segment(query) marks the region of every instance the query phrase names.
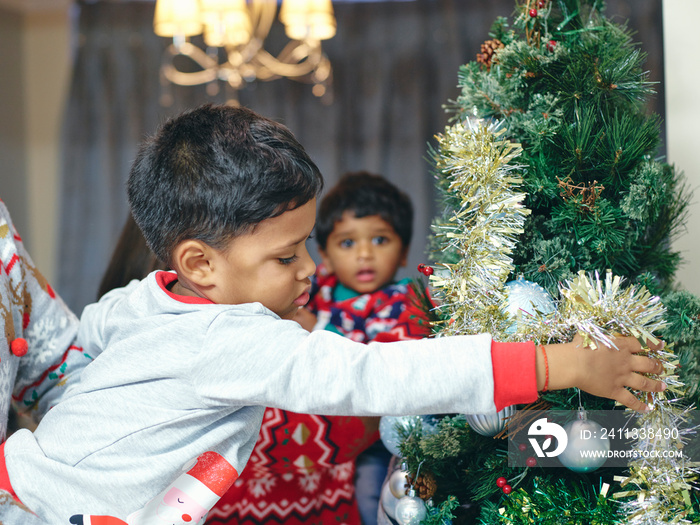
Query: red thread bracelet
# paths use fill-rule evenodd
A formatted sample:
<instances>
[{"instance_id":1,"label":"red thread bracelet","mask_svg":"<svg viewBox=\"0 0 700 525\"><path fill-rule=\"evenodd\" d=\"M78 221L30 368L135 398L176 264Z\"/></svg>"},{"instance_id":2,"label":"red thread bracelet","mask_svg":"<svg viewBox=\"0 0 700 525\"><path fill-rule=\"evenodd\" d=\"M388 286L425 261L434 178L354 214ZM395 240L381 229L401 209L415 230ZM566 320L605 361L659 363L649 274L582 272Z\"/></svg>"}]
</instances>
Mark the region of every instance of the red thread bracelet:
<instances>
[{"instance_id":1,"label":"red thread bracelet","mask_svg":"<svg viewBox=\"0 0 700 525\"><path fill-rule=\"evenodd\" d=\"M542 350L543 356L544 356L545 372L545 380L543 388L540 392L547 392L548 388L549 380L549 370L547 354L544 345L539 345Z\"/></svg>"}]
</instances>

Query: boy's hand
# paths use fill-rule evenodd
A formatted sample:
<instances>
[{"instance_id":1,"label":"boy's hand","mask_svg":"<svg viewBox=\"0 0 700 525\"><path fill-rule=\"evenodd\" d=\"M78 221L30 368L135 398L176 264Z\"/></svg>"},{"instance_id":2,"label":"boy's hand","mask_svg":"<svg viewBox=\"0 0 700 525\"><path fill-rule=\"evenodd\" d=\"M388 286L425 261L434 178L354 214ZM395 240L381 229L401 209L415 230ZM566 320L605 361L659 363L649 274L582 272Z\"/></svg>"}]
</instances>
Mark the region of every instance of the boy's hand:
<instances>
[{"instance_id":1,"label":"boy's hand","mask_svg":"<svg viewBox=\"0 0 700 525\"><path fill-rule=\"evenodd\" d=\"M583 338L577 335L571 343L556 345L546 345L547 355L549 363L549 389L555 389L575 387L597 396L613 399L630 408L639 412L648 410L647 405L635 397L627 388L639 391L658 392L662 391L667 387L663 382L647 377L641 374L660 374L663 370L662 364L657 360L635 354L643 349L636 337L620 337L614 339L615 348L607 346L596 340L598 348L594 350L584 346ZM540 360L542 356L538 354L538 388L544 384L539 382L540 374ZM661 347L661 342L658 346L650 345L651 349ZM536 351L541 354L541 347Z\"/></svg>"},{"instance_id":2,"label":"boy's hand","mask_svg":"<svg viewBox=\"0 0 700 525\"><path fill-rule=\"evenodd\" d=\"M306 308L299 308L299 309L293 318L293 320L297 322L306 330L310 332L312 331L317 321L317 317Z\"/></svg>"}]
</instances>

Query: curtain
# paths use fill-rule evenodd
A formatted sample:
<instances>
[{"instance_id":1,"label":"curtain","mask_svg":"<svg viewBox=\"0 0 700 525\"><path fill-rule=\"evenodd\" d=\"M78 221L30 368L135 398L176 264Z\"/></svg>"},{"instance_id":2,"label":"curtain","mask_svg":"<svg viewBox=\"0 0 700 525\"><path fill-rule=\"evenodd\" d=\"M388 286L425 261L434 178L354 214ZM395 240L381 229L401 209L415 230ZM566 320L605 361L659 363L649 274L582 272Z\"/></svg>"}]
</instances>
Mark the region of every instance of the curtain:
<instances>
[{"instance_id":1,"label":"curtain","mask_svg":"<svg viewBox=\"0 0 700 525\"><path fill-rule=\"evenodd\" d=\"M497 16L511 16L514 0L420 0L405 2L334 2L338 27L336 36L323 44L333 66L332 92L326 100L313 97L310 86L286 79L250 84L239 93L240 103L289 127L319 166L329 188L345 171L366 170L383 175L409 194L415 205L414 234L408 265L397 277L416 276L416 264L427 261L426 241L436 206L427 148L436 133L442 132L450 119L443 106L458 96L457 73L460 65L474 59ZM77 313L96 298L97 288L128 212L125 185L139 142L168 117L205 102L225 102L226 90L210 96L204 86L189 87L163 85L158 70L168 40L152 34L154 3L141 1L79 1L73 78L63 124L62 141L63 154L60 205L60 248L57 285L64 299ZM606 15L619 22L629 19L638 40L649 54L648 67L655 81L663 78L661 19L661 0L609 0ZM270 37L269 50L280 49L285 37L278 27ZM660 83L650 110L663 115L663 94Z\"/></svg>"}]
</instances>

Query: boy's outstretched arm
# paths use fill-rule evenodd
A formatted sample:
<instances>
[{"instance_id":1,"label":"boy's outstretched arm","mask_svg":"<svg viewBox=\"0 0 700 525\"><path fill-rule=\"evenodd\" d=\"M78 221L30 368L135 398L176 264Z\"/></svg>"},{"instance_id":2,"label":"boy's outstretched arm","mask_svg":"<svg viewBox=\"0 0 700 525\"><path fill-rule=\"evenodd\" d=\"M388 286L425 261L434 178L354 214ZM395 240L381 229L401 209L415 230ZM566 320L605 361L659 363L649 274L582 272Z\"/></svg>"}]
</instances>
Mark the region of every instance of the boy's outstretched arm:
<instances>
[{"instance_id":1,"label":"boy's outstretched arm","mask_svg":"<svg viewBox=\"0 0 700 525\"><path fill-rule=\"evenodd\" d=\"M663 391L667 386L662 382L647 377L641 374L660 374L663 370L662 364L657 360L637 355L643 348L635 337L622 337L614 339L615 349L597 341L598 349L586 347L582 337L577 335L571 343L544 345L547 356L543 356L542 347L538 345L536 351L536 369L538 390L542 390L545 384L548 366L549 370L548 390L554 390L575 387L597 396L613 399L636 411L644 411L648 409L647 405L635 397L627 388L640 391L657 392Z\"/></svg>"}]
</instances>

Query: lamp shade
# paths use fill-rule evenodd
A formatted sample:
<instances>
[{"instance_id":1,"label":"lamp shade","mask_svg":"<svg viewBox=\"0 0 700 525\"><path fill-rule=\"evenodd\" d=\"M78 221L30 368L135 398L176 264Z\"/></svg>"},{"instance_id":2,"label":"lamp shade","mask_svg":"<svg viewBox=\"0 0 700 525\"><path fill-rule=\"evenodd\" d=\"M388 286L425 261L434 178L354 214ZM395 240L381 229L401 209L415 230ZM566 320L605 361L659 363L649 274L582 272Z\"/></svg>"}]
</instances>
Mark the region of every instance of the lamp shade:
<instances>
[{"instance_id":1,"label":"lamp shade","mask_svg":"<svg viewBox=\"0 0 700 525\"><path fill-rule=\"evenodd\" d=\"M288 37L295 40L303 40L307 39L318 40L332 39L336 32L336 22L333 11L331 0L283 0L279 16L280 20L285 26L285 31Z\"/></svg>"},{"instance_id":2,"label":"lamp shade","mask_svg":"<svg viewBox=\"0 0 700 525\"><path fill-rule=\"evenodd\" d=\"M202 17L204 25L204 40L207 45L217 47L227 45L241 45L246 43L251 39L252 27L249 11L245 0L202 0Z\"/></svg>"},{"instance_id":3,"label":"lamp shade","mask_svg":"<svg viewBox=\"0 0 700 525\"><path fill-rule=\"evenodd\" d=\"M183 36L191 36L196 35L202 32L202 22L198 0L157 0L155 9L154 22L154 31L157 35L166 37Z\"/></svg>"}]
</instances>

